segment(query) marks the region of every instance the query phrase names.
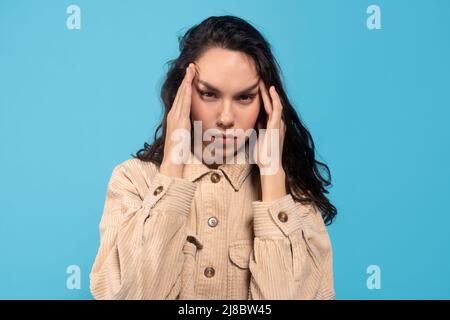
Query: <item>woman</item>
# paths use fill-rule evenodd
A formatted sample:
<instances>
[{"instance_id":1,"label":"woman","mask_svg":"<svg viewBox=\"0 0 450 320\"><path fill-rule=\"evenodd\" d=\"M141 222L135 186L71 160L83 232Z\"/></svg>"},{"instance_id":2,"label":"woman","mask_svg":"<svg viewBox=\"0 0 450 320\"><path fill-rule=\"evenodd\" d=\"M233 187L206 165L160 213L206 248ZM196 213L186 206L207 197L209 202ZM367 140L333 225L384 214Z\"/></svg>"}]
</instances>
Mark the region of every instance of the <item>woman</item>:
<instances>
[{"instance_id":1,"label":"woman","mask_svg":"<svg viewBox=\"0 0 450 320\"><path fill-rule=\"evenodd\" d=\"M110 178L100 230L101 245L90 275L90 287L95 299L334 299L331 243L325 225L332 222L337 211L324 194L330 182L328 167L315 159L314 142L287 97L280 78L278 66L264 37L246 21L233 16L209 17L189 30L180 40L180 56L172 61L161 91L165 112L151 145L147 144L134 156L115 167ZM238 158L245 161L227 161ZM320 171L325 169L326 177Z\"/></svg>"}]
</instances>

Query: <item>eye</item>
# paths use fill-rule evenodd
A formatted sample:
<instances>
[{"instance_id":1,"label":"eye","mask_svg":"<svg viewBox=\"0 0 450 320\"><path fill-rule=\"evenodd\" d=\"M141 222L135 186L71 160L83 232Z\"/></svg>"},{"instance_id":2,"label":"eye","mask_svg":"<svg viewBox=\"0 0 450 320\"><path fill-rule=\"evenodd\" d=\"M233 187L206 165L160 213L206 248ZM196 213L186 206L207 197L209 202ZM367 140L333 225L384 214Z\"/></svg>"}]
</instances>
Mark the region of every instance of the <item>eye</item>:
<instances>
[{"instance_id":1,"label":"eye","mask_svg":"<svg viewBox=\"0 0 450 320\"><path fill-rule=\"evenodd\" d=\"M200 96L206 99L212 99L216 97L216 96L214 92L206 91L199 90Z\"/></svg>"},{"instance_id":2,"label":"eye","mask_svg":"<svg viewBox=\"0 0 450 320\"><path fill-rule=\"evenodd\" d=\"M244 103L249 103L254 99L255 95L245 94L240 96L239 97L239 101L240 101Z\"/></svg>"}]
</instances>

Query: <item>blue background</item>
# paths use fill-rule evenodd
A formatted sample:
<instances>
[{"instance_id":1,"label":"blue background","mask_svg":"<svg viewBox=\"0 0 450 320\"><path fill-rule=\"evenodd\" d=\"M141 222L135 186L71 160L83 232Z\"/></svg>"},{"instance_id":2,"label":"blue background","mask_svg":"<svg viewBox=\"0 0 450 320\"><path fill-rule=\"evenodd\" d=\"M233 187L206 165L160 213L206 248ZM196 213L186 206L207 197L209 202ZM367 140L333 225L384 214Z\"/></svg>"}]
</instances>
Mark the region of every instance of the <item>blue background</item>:
<instances>
[{"instance_id":1,"label":"blue background","mask_svg":"<svg viewBox=\"0 0 450 320\"><path fill-rule=\"evenodd\" d=\"M330 165L333 177L332 200L339 209L338 220L329 228L334 250L335 287L338 299L450 298L450 250L450 210L447 201L450 197L450 130L448 125L450 102L450 2L445 0L347 1L235 1L34 1L0 0L0 299L91 299L88 276L99 245L98 225L102 214L107 183L114 166L127 159L153 137L153 132L161 116L159 90L166 69L164 63L178 55L177 36L210 15L234 14L249 20L268 38L281 65L288 93L315 140L320 158ZM66 268L70 265L80 265L82 278L81 290L66 289ZM380 5L382 30L370 30L366 27L367 7L372 4ZM67 8L71 3L81 7L81 30L66 29ZM381 290L368 290L366 268L373 264L381 267Z\"/></svg>"}]
</instances>

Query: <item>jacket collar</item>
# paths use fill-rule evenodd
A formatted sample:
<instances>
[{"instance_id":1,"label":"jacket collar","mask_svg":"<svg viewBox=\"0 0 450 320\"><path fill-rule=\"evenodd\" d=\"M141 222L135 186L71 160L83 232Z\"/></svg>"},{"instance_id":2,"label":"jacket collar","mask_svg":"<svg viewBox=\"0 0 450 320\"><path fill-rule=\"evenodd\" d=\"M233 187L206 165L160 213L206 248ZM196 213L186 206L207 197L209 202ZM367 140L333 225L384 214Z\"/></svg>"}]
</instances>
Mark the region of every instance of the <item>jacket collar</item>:
<instances>
[{"instance_id":1,"label":"jacket collar","mask_svg":"<svg viewBox=\"0 0 450 320\"><path fill-rule=\"evenodd\" d=\"M247 177L249 175L256 165L247 163L243 164L239 163L235 164L231 164L225 163L220 165L215 169L209 167L205 164L201 162L196 158L194 159L195 155L191 152L190 159L196 161L189 161L185 166L183 174L183 178L193 182L199 179L203 176L209 173L214 172L221 171L235 190L238 191Z\"/></svg>"}]
</instances>

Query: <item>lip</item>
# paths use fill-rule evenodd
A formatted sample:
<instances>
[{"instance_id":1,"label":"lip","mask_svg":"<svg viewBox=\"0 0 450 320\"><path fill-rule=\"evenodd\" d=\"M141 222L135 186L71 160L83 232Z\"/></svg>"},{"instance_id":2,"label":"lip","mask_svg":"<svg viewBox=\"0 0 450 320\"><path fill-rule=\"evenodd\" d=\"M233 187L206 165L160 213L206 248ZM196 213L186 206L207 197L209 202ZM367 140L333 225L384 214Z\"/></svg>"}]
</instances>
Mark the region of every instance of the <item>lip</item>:
<instances>
[{"instance_id":1,"label":"lip","mask_svg":"<svg viewBox=\"0 0 450 320\"><path fill-rule=\"evenodd\" d=\"M214 136L212 137L212 141L215 141L217 137L218 142L219 141L220 141L225 144L230 144L234 142L237 138L238 137L227 135L223 135L218 137Z\"/></svg>"},{"instance_id":2,"label":"lip","mask_svg":"<svg viewBox=\"0 0 450 320\"><path fill-rule=\"evenodd\" d=\"M236 139L238 138L232 135L222 135L222 137L220 138L225 139Z\"/></svg>"}]
</instances>

